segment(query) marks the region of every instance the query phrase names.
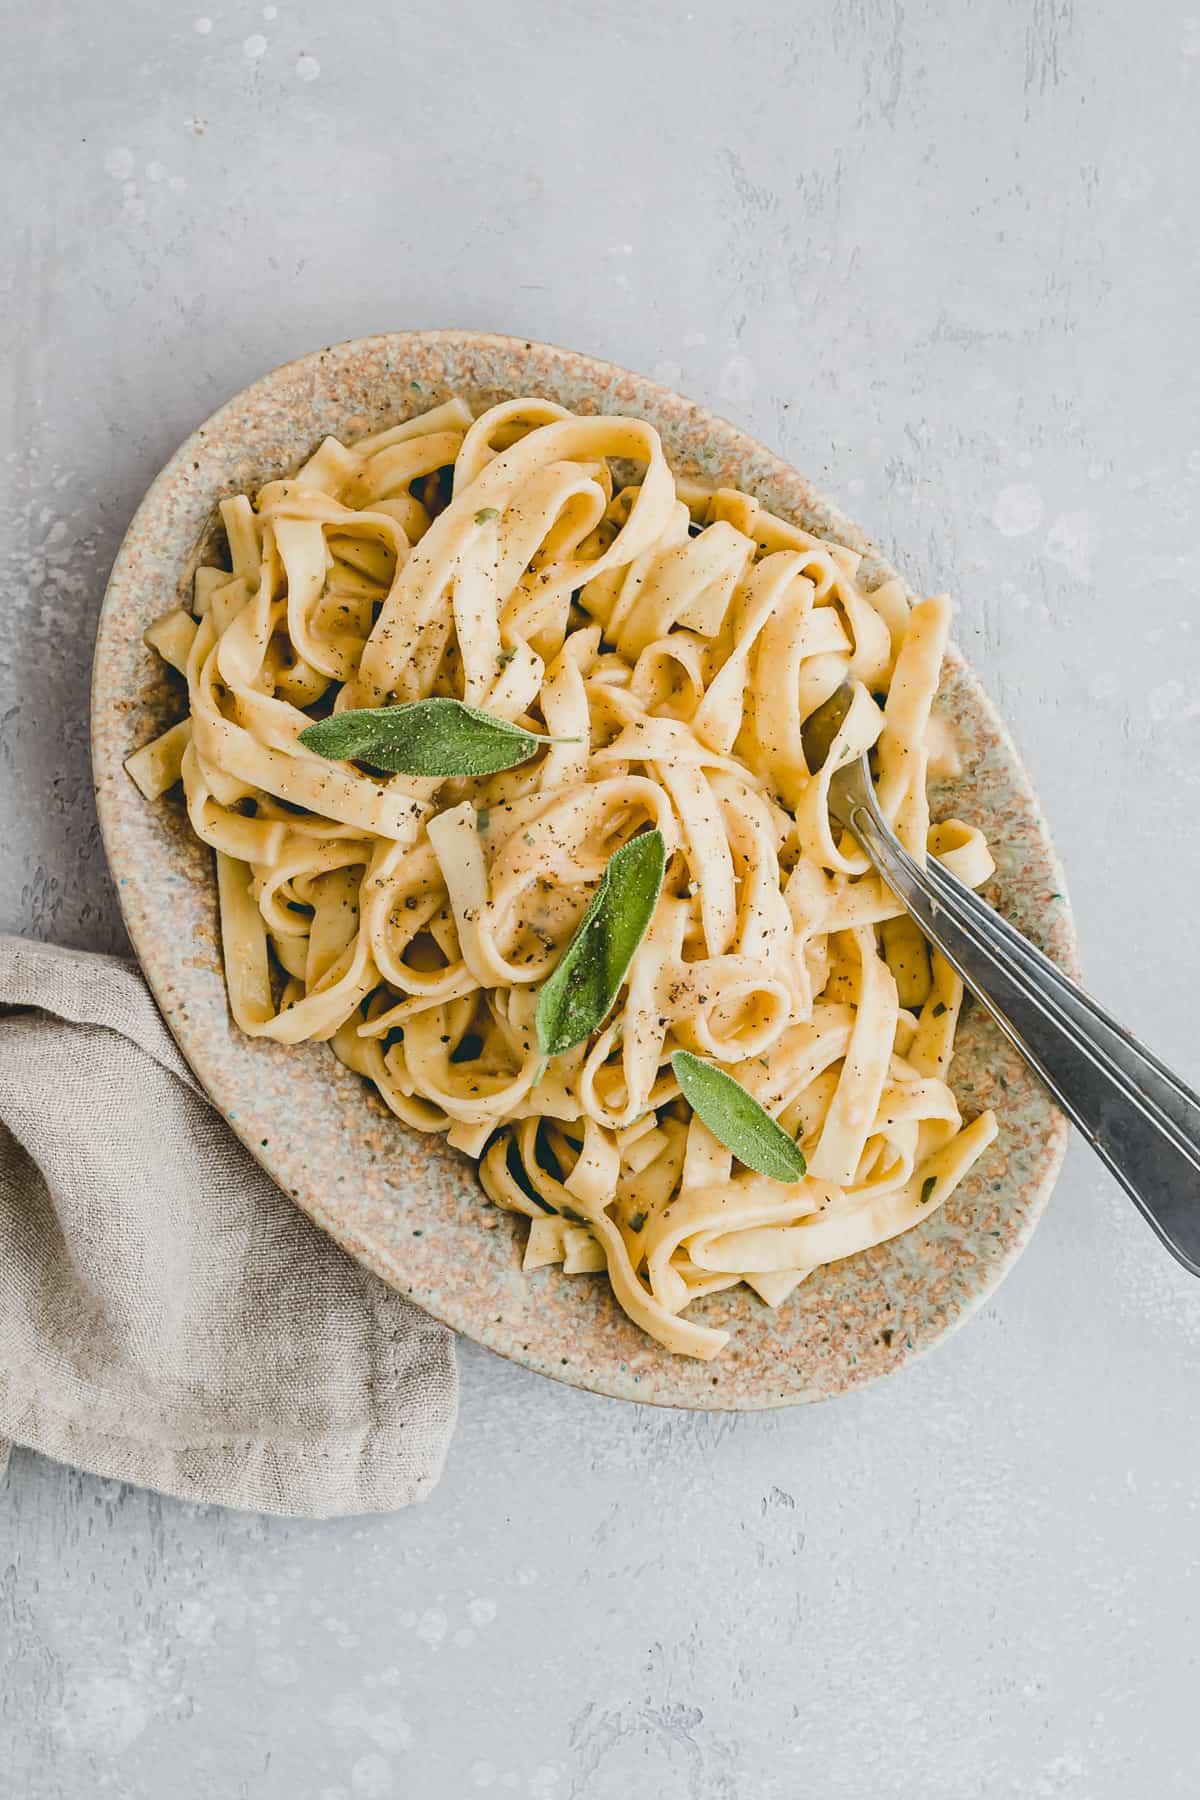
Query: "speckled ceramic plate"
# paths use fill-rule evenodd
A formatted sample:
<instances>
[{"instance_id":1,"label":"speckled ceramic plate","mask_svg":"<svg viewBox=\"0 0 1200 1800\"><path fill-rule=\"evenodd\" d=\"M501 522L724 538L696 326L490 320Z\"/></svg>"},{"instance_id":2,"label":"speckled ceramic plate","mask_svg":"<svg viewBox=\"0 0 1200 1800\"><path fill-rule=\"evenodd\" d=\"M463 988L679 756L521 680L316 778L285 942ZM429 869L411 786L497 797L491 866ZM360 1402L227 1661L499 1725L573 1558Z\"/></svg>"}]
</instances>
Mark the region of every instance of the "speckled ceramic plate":
<instances>
[{"instance_id":1,"label":"speckled ceramic plate","mask_svg":"<svg viewBox=\"0 0 1200 1800\"><path fill-rule=\"evenodd\" d=\"M139 507L114 566L99 625L93 680L93 763L103 836L129 933L162 1010L192 1068L247 1147L298 1204L353 1254L435 1316L495 1351L552 1377L622 1398L695 1408L766 1408L829 1397L890 1371L940 1339L979 1306L1023 1249L1046 1202L1064 1151L1066 1125L998 1033L972 1008L964 1019L951 1080L968 1115L994 1105L1002 1123L998 1141L943 1210L907 1235L818 1272L776 1313L743 1288L698 1302L695 1315L733 1330L728 1350L712 1365L671 1356L625 1319L602 1277L566 1277L553 1267L527 1276L519 1268L524 1227L486 1203L469 1162L441 1142L403 1129L367 1086L318 1045L293 1049L241 1036L228 1015L220 963L211 853L192 838L178 797L149 805L122 771L122 759L182 714L180 684L141 643L144 626L190 589L190 578L218 499L293 469L327 433L350 439L417 413L457 391L483 403L522 393L546 394L576 410L634 413L654 423L676 468L749 491L775 512L866 553L868 586L894 571L858 530L791 468L732 426L646 379L581 355L497 336L449 331L391 334L322 350L273 372L231 400L179 449ZM953 792L954 813L985 828L998 858L992 897L1013 921L1061 963L1074 967L1074 939L1061 876L1035 794L988 700L955 652L941 695L964 754L965 775Z\"/></svg>"}]
</instances>

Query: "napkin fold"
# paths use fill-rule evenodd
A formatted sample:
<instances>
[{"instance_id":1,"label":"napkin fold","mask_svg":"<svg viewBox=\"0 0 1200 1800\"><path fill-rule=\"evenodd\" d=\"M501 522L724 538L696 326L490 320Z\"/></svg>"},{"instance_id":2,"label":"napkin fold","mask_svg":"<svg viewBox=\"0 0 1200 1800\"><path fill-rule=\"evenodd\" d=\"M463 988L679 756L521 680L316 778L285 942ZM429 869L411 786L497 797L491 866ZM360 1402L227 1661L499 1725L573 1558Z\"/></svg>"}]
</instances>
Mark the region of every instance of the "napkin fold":
<instances>
[{"instance_id":1,"label":"napkin fold","mask_svg":"<svg viewBox=\"0 0 1200 1800\"><path fill-rule=\"evenodd\" d=\"M440 1475L456 1416L457 1388L452 1335L343 1253L293 1206L236 1140L186 1067L134 965L0 935L0 1469L10 1440L86 1470L193 1500L287 1515L320 1517L395 1509L426 1496Z\"/></svg>"}]
</instances>

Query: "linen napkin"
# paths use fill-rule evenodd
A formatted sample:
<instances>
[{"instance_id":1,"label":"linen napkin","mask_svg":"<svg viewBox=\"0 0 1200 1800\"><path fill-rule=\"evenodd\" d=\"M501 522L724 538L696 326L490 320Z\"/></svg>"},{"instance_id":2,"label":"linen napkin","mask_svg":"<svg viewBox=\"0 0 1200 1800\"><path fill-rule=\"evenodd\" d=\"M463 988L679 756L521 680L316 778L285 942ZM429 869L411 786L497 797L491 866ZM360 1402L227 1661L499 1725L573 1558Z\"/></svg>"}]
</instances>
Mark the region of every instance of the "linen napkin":
<instances>
[{"instance_id":1,"label":"linen napkin","mask_svg":"<svg viewBox=\"0 0 1200 1800\"><path fill-rule=\"evenodd\" d=\"M320 1517L394 1509L427 1496L440 1474L456 1415L457 1387L452 1336L341 1251L292 1205L236 1140L191 1075L134 966L116 959L0 936L0 1468L11 1440L90 1471L192 1500L281 1514Z\"/></svg>"}]
</instances>

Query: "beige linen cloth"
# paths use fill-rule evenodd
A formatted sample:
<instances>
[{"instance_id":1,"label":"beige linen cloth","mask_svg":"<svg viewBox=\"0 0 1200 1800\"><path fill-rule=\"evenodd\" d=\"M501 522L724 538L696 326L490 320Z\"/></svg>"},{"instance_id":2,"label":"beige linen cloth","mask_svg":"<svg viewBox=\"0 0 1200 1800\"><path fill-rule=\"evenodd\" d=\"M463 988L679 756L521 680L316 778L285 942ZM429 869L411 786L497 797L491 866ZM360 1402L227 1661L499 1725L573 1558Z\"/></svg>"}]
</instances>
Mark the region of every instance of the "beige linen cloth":
<instances>
[{"instance_id":1,"label":"beige linen cloth","mask_svg":"<svg viewBox=\"0 0 1200 1800\"><path fill-rule=\"evenodd\" d=\"M116 958L72 952L0 935L0 1469L12 1440L84 1469L193 1500L313 1518L394 1509L426 1496L439 1477L457 1411L453 1336L348 1257L302 1215L257 1166L209 1104L181 1057L135 967Z\"/></svg>"}]
</instances>

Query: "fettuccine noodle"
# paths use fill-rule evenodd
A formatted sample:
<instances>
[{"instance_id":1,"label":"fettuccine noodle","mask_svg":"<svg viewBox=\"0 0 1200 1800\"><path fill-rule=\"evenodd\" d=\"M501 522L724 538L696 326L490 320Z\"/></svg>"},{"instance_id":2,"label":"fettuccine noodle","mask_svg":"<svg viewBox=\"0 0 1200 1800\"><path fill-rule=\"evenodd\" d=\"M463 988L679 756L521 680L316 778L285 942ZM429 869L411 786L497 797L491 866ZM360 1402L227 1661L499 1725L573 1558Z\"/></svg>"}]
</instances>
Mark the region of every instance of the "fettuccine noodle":
<instances>
[{"instance_id":1,"label":"fettuccine noodle","mask_svg":"<svg viewBox=\"0 0 1200 1800\"><path fill-rule=\"evenodd\" d=\"M158 619L146 638L187 680L189 716L129 759L129 771L149 798L181 779L192 829L216 852L224 961L232 1014L243 1032L289 1044L318 1039L369 1081L404 1125L441 1134L474 1158L491 1201L530 1220L523 1266L606 1272L618 1303L670 1351L710 1359L728 1334L685 1316L693 1299L744 1282L775 1307L814 1269L901 1234L940 1206L996 1134L990 1112L964 1124L947 1078L963 989L827 812L828 777L840 758L872 747L880 805L911 854L937 856L973 885L993 868L980 832L953 821L930 825L925 781L949 748L932 714L949 620L944 596L911 604L895 579L866 592L856 553L777 519L746 494L675 480L654 429L635 418L575 416L547 400L525 397L474 416L460 399L348 447L330 437L295 475L221 504L232 567L198 569L193 606ZM569 942L614 851L649 826L661 831L669 857L664 890L613 1011L587 1042L542 1066L534 1024L538 990ZM557 741L499 776L449 780L381 775L307 750L298 733L328 712L405 703L449 696ZM683 1100L669 1058L683 1048L723 1067L798 1141L808 1161L803 1181L775 1182L742 1166ZM801 725L848 678L855 696L822 772L806 767Z\"/></svg>"}]
</instances>

